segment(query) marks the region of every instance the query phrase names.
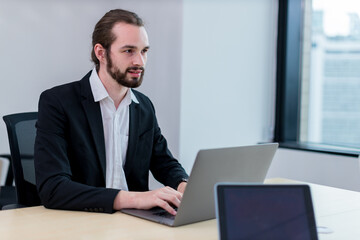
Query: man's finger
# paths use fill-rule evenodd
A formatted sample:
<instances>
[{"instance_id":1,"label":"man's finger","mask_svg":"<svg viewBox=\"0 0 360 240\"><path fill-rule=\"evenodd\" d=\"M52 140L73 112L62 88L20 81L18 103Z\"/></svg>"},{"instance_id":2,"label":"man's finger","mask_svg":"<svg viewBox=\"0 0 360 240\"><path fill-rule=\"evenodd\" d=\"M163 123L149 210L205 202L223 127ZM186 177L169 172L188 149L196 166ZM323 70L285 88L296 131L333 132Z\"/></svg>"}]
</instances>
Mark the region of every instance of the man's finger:
<instances>
[{"instance_id":1,"label":"man's finger","mask_svg":"<svg viewBox=\"0 0 360 240\"><path fill-rule=\"evenodd\" d=\"M157 202L157 206L158 206L162 208L168 212L173 215L177 215L175 214L177 213L174 208L170 206L168 202L163 200L159 198Z\"/></svg>"},{"instance_id":2,"label":"man's finger","mask_svg":"<svg viewBox=\"0 0 360 240\"><path fill-rule=\"evenodd\" d=\"M170 187L165 187L160 190L162 190L167 193L175 195L177 198L181 200L182 198L182 193L181 193Z\"/></svg>"},{"instance_id":3,"label":"man's finger","mask_svg":"<svg viewBox=\"0 0 360 240\"><path fill-rule=\"evenodd\" d=\"M181 195L173 192L160 191L157 196L163 200L164 200L169 203L170 203L178 208L181 202Z\"/></svg>"}]
</instances>

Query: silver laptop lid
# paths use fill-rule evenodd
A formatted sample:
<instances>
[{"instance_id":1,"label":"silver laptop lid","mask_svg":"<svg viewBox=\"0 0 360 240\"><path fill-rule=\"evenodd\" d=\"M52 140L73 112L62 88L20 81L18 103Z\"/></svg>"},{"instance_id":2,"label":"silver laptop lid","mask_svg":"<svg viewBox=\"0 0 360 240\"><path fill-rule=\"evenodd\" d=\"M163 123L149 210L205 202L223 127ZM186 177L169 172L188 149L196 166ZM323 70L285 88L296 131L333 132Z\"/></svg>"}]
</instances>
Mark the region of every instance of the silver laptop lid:
<instances>
[{"instance_id":1,"label":"silver laptop lid","mask_svg":"<svg viewBox=\"0 0 360 240\"><path fill-rule=\"evenodd\" d=\"M262 144L247 146L201 150L197 154L183 198L173 225L176 226L215 218L214 185L218 182L252 182L263 183L268 170L278 146L277 142L276 143Z\"/></svg>"}]
</instances>

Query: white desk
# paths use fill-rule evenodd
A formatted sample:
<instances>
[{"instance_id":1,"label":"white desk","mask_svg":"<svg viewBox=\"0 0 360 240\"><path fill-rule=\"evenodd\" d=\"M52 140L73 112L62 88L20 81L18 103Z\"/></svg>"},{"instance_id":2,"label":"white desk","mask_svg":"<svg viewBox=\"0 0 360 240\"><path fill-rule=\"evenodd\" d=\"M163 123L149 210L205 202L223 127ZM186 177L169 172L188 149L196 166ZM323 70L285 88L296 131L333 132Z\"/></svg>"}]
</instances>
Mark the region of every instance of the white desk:
<instances>
[{"instance_id":1,"label":"white desk","mask_svg":"<svg viewBox=\"0 0 360 240\"><path fill-rule=\"evenodd\" d=\"M316 222L317 226L324 226L333 230L333 233L329 234L319 234L319 239L348 240L355 240L360 239L360 192L351 191L342 189L336 188L315 184L308 184L310 185L315 214ZM270 179L265 182L272 183L298 183L298 182L285 179Z\"/></svg>"},{"instance_id":2,"label":"white desk","mask_svg":"<svg viewBox=\"0 0 360 240\"><path fill-rule=\"evenodd\" d=\"M168 240L175 239L204 239L209 240L214 239L218 239L216 220L210 220L174 228L155 223L120 213L108 214L70 211L50 210L41 206L35 207L11 210L0 211L0 240L51 239L120 239L164 239ZM320 234L318 239L328 239L345 240L360 239L360 193L351 191L328 187L314 184L310 184L311 188L315 211L317 225L331 228L334 232L330 234ZM272 179L265 182L270 183L296 183L293 181L282 179Z\"/></svg>"}]
</instances>

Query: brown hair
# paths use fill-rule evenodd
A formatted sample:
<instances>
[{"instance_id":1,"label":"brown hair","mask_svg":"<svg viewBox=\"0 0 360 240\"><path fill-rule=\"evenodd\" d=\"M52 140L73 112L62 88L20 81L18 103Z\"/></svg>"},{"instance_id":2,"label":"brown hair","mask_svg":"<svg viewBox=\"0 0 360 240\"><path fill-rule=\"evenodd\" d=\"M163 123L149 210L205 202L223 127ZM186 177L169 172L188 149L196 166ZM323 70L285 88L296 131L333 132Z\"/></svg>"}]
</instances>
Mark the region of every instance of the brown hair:
<instances>
[{"instance_id":1,"label":"brown hair","mask_svg":"<svg viewBox=\"0 0 360 240\"><path fill-rule=\"evenodd\" d=\"M144 26L142 19L136 14L132 12L120 9L115 9L108 12L99 20L95 26L92 36L92 49L91 56L92 60L95 64L96 69L98 72L100 65L99 61L97 58L94 51L94 46L98 43L102 45L106 50L110 49L111 44L116 40L116 36L112 33L112 29L115 24L121 22L141 27Z\"/></svg>"}]
</instances>

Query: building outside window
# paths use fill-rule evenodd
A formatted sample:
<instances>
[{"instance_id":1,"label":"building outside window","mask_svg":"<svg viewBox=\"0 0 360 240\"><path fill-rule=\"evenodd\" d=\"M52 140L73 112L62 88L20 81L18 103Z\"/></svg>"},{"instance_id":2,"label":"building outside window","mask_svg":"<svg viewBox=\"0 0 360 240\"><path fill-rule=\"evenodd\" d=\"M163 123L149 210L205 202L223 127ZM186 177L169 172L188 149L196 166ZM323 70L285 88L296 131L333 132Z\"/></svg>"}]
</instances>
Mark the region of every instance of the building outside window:
<instances>
[{"instance_id":1,"label":"building outside window","mask_svg":"<svg viewBox=\"0 0 360 240\"><path fill-rule=\"evenodd\" d=\"M302 45L301 76L300 141L304 142L356 148L360 148L360 1L354 0L305 0L303 4L304 11Z\"/></svg>"}]
</instances>

